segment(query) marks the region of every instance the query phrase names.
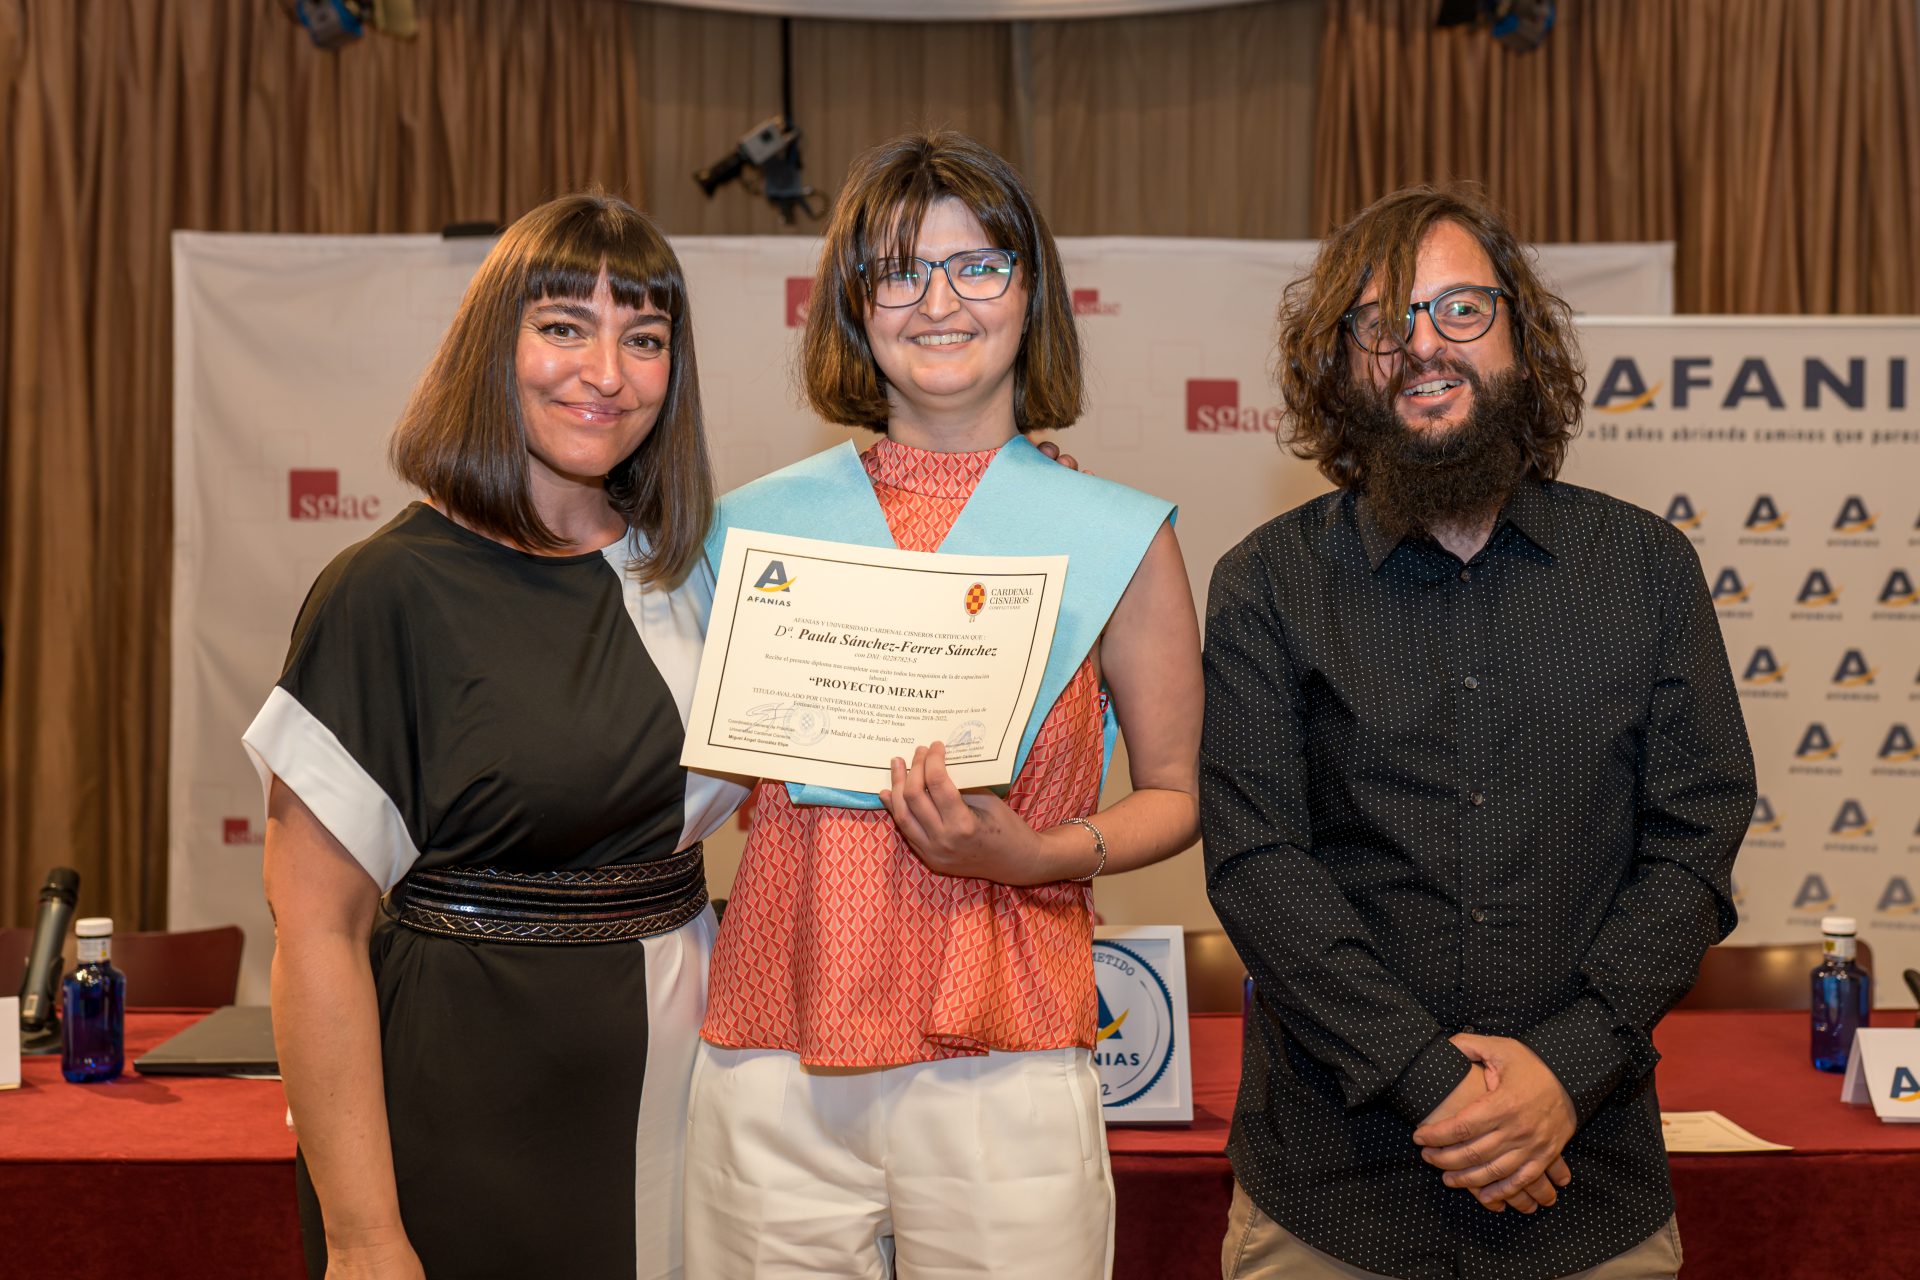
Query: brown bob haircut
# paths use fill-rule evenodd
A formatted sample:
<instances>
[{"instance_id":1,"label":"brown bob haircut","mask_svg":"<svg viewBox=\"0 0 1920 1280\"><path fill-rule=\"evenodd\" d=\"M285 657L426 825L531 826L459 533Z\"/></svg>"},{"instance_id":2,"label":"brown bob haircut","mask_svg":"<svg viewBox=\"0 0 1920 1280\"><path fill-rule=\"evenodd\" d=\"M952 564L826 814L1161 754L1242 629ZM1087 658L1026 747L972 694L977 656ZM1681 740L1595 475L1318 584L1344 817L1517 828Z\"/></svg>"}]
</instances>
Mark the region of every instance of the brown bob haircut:
<instances>
[{"instance_id":1,"label":"brown bob haircut","mask_svg":"<svg viewBox=\"0 0 1920 1280\"><path fill-rule=\"evenodd\" d=\"M1286 444L1342 488L1364 488L1365 464L1350 434L1350 407L1356 394L1354 360L1372 358L1353 343L1342 320L1371 280L1378 279L1381 314L1400 315L1407 309L1421 241L1437 223L1453 222L1475 237L1490 259L1504 296L1498 305L1515 338L1516 368L1530 392L1529 428L1520 442L1526 473L1543 480L1555 478L1581 421L1585 387L1569 305L1548 290L1530 256L1479 187L1460 185L1410 187L1381 198L1332 234L1324 243L1310 273L1288 286L1281 301L1277 377L1289 421ZM1410 371L1403 360L1388 389L1397 395Z\"/></svg>"},{"instance_id":2,"label":"brown bob haircut","mask_svg":"<svg viewBox=\"0 0 1920 1280\"><path fill-rule=\"evenodd\" d=\"M670 318L668 387L654 426L643 443L604 479L610 503L648 542L632 567L642 582L675 585L700 557L712 513L714 486L704 437L693 336L683 273L675 255L653 223L629 204L603 192L563 196L531 211L510 226L487 255L393 433L389 453L395 471L481 533L534 552L554 552L567 545L543 522L530 497L527 447L515 368L519 332L527 308L545 299L590 300L604 274L616 303L639 310L650 304Z\"/></svg>"},{"instance_id":3,"label":"brown bob haircut","mask_svg":"<svg viewBox=\"0 0 1920 1280\"><path fill-rule=\"evenodd\" d=\"M804 334L802 382L810 407L826 421L885 432L890 412L886 381L875 360L865 332L871 297L860 265L878 258L914 256L915 242L929 208L942 199L955 198L970 211L986 233L989 247L1012 250L1029 292L1024 335L1014 366L1014 417L1019 431L1064 429L1080 418L1084 396L1081 348L1054 238L1018 174L1003 158L965 134L943 131L903 135L874 147L856 159L830 218Z\"/></svg>"}]
</instances>

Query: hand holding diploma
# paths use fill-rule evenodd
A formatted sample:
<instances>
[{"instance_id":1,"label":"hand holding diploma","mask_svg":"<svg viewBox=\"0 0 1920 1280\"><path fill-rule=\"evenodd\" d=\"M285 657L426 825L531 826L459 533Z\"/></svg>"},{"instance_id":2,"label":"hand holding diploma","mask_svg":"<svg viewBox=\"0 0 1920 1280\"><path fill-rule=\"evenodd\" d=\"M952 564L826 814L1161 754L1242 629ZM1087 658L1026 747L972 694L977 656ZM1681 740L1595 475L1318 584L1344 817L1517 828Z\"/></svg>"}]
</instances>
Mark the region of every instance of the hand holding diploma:
<instances>
[{"instance_id":1,"label":"hand holding diploma","mask_svg":"<svg viewBox=\"0 0 1920 1280\"><path fill-rule=\"evenodd\" d=\"M879 794L899 830L922 862L939 874L983 879L1016 886L1043 884L1088 874L1095 869L1097 853L1085 830L1072 825L1039 833L991 791L960 791L946 768L944 745L938 742L916 749L910 763L896 756L891 763L892 786Z\"/></svg>"}]
</instances>

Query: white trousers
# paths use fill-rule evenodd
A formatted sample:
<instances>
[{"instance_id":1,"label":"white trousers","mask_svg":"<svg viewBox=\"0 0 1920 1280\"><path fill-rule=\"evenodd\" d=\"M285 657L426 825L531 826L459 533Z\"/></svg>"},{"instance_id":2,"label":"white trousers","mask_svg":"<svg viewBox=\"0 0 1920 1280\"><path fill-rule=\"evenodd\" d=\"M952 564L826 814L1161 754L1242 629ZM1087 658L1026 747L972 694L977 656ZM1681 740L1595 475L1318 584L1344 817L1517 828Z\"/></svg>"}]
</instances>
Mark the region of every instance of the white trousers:
<instances>
[{"instance_id":1,"label":"white trousers","mask_svg":"<svg viewBox=\"0 0 1920 1280\"><path fill-rule=\"evenodd\" d=\"M684 1173L684 1136L687 1124L688 1083L695 1060L706 1003L710 955L717 935L717 920L710 906L678 930L644 939L648 1008L648 1042L636 1136L636 1280L679 1280L683 1277Z\"/></svg>"},{"instance_id":2,"label":"white trousers","mask_svg":"<svg viewBox=\"0 0 1920 1280\"><path fill-rule=\"evenodd\" d=\"M993 1054L877 1069L809 1069L785 1051L725 1049L702 1043L695 1063L687 1151L686 1277L690 1280L890 1280L972 1280L1106 1280L1112 1269L1114 1201L1096 1069L1085 1049Z\"/></svg>"}]
</instances>

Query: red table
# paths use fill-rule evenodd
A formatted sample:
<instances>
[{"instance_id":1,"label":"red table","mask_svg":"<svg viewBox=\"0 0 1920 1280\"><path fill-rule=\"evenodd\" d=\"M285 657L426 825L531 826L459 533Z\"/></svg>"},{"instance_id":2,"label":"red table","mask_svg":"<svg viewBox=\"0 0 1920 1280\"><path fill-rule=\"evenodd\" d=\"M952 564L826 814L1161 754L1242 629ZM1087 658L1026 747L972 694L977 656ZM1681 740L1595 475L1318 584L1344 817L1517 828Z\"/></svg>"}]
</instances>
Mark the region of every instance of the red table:
<instances>
[{"instance_id":1,"label":"red table","mask_svg":"<svg viewBox=\"0 0 1920 1280\"><path fill-rule=\"evenodd\" d=\"M292 1145L278 1083L129 1075L108 1085L68 1086L59 1076L56 1058L31 1058L20 1091L0 1092L0 1273L7 1277L298 1280L302 1274L292 1190ZM1675 1156L1672 1164L1690 1280L1794 1280L1827 1275L1855 1280L1905 1280L1920 1272L1920 1126L1887 1125L1838 1101L1839 1079L1807 1067L1805 1014L1693 1013L1670 1016L1656 1038L1665 1056L1659 1075L1663 1105L1670 1110L1718 1110L1758 1135L1797 1148L1785 1153ZM1238 1074L1238 1017L1204 1015L1194 1018L1195 1121L1190 1127L1110 1130L1118 1201L1118 1276L1130 1280L1215 1277L1232 1180L1223 1152ZM128 1017L129 1060L190 1023L198 1014L147 1012ZM1880 1025L1911 1025L1911 1014L1882 1013Z\"/></svg>"},{"instance_id":2,"label":"red table","mask_svg":"<svg viewBox=\"0 0 1920 1280\"><path fill-rule=\"evenodd\" d=\"M1912 1280L1920 1275L1920 1125L1882 1124L1869 1109L1839 1102L1841 1076L1816 1072L1809 1064L1806 1013L1702 1012L1671 1014L1655 1034L1663 1059L1657 1076L1662 1108L1671 1111L1716 1110L1760 1137L1794 1147L1794 1151L1732 1155L1681 1154L1670 1160L1686 1260L1684 1280ZM1240 1021L1237 1015L1200 1015L1193 1018L1194 1121L1191 1127L1156 1129L1118 1127L1108 1130L1118 1197L1116 1276L1136 1280L1217 1279L1219 1249L1233 1186L1223 1151L1239 1076ZM1912 1026L1913 1012L1881 1011L1875 1025Z\"/></svg>"}]
</instances>

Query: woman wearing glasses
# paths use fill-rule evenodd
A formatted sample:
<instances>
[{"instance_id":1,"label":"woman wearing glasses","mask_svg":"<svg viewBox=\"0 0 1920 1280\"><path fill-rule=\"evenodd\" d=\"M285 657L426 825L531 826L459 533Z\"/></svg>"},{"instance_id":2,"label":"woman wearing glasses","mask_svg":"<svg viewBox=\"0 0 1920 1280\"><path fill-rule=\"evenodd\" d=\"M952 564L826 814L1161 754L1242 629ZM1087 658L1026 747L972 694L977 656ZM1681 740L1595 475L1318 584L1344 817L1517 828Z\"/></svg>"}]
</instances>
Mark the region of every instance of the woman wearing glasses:
<instances>
[{"instance_id":1,"label":"woman wearing glasses","mask_svg":"<svg viewBox=\"0 0 1920 1280\"><path fill-rule=\"evenodd\" d=\"M876 796L765 782L717 946L691 1105L687 1235L690 1278L864 1276L1098 1277L1111 1271L1112 1203L1096 1072L1091 880L1169 857L1194 840L1202 683L1193 604L1166 502L1047 462L1024 433L1069 426L1082 412L1081 356L1055 243L1019 178L1001 158L960 134L896 138L857 160L830 222L804 343L806 394L825 419L882 433L864 456L846 444L727 496L708 547L714 560L729 525L932 552L1068 555L1068 581L1046 674L1006 798L956 790L937 742L894 764L892 786ZM1096 813L1115 716L1127 735L1133 793Z\"/></svg>"}]
</instances>

